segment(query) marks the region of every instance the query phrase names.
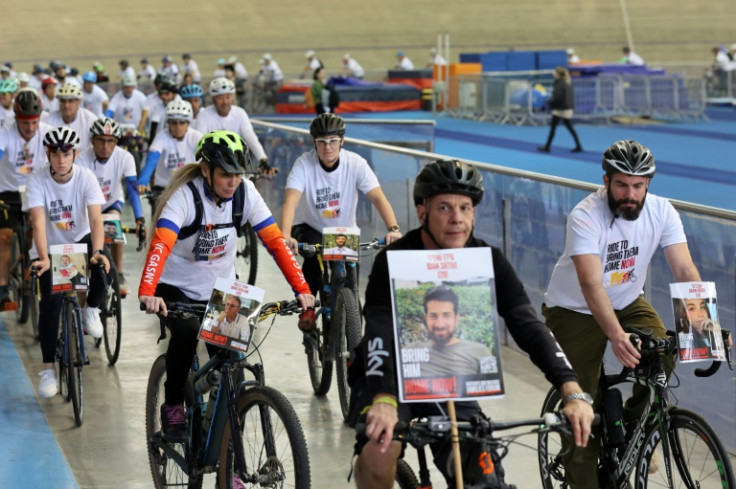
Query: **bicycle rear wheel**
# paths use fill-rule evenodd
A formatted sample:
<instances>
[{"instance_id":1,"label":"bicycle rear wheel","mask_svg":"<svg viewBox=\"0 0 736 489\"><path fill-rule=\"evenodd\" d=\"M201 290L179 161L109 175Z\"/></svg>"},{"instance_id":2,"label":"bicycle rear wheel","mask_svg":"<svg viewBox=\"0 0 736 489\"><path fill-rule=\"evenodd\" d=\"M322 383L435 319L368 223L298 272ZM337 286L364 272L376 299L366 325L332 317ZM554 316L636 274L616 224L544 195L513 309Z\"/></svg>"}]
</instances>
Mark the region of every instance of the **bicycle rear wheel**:
<instances>
[{"instance_id":1,"label":"bicycle rear wheel","mask_svg":"<svg viewBox=\"0 0 736 489\"><path fill-rule=\"evenodd\" d=\"M67 332L67 373L68 389L72 402L76 424L77 426L81 426L83 422L84 412L84 396L82 370L84 363L84 359L82 353L81 343L83 340L80 318L76 304L72 302L66 302L64 313L66 318Z\"/></svg>"},{"instance_id":2,"label":"bicycle rear wheel","mask_svg":"<svg viewBox=\"0 0 736 489\"><path fill-rule=\"evenodd\" d=\"M331 385L334 362L328 358L330 327L331 316L324 313L325 308L330 308L330 300L326 293L320 291L320 301L322 305L322 309L321 320L313 331L304 335L304 340L305 352L307 356L310 378L314 393L319 396L326 395L330 389Z\"/></svg>"},{"instance_id":3,"label":"bicycle rear wheel","mask_svg":"<svg viewBox=\"0 0 736 489\"><path fill-rule=\"evenodd\" d=\"M237 252L235 266L237 275L239 280L244 281L255 286L258 266L258 239L255 232L249 222L242 229L242 236L238 237Z\"/></svg>"},{"instance_id":4,"label":"bicycle rear wheel","mask_svg":"<svg viewBox=\"0 0 736 489\"><path fill-rule=\"evenodd\" d=\"M240 436L243 444L245 472L239 476L242 487L253 488L289 488L307 489L311 486L308 450L300 422L292 406L284 395L270 387L259 385L248 389L237 399L237 413L242 422L242 432ZM231 489L236 472L231 440L231 428L228 422L223 435L220 456L220 465L218 475L218 481L220 489Z\"/></svg>"},{"instance_id":5,"label":"bicycle rear wheel","mask_svg":"<svg viewBox=\"0 0 736 489\"><path fill-rule=\"evenodd\" d=\"M122 315L120 287L117 271L113 267L110 274L111 276L111 283L106 292L101 305L101 317L104 334L103 334L107 358L110 366L115 364L119 356L121 344L122 322Z\"/></svg>"},{"instance_id":6,"label":"bicycle rear wheel","mask_svg":"<svg viewBox=\"0 0 736 489\"><path fill-rule=\"evenodd\" d=\"M656 424L650 429L638 456L635 485L637 489L656 487L712 489L719 488L732 489L736 486L728 454L713 430L703 418L692 412L677 408L670 408L670 424L666 431L670 454L672 481L670 486L667 476L665 456L660 432Z\"/></svg>"},{"instance_id":7,"label":"bicycle rear wheel","mask_svg":"<svg viewBox=\"0 0 736 489\"><path fill-rule=\"evenodd\" d=\"M161 429L160 406L164 403L165 397L164 385L166 380L166 355L162 354L153 363L148 380L145 405L146 441L150 469L154 483L155 489L161 489L174 487L201 488L203 479L202 473L191 481L186 472L160 448L160 433ZM167 447L176 451L186 459L185 444L172 444Z\"/></svg>"},{"instance_id":8,"label":"bicycle rear wheel","mask_svg":"<svg viewBox=\"0 0 736 489\"><path fill-rule=\"evenodd\" d=\"M399 459L397 462L397 469L395 479L394 487L400 489L415 489L419 488L419 482L414 472L409 464L403 459Z\"/></svg>"},{"instance_id":9,"label":"bicycle rear wheel","mask_svg":"<svg viewBox=\"0 0 736 489\"><path fill-rule=\"evenodd\" d=\"M348 384L348 370L350 355L353 349L361 341L361 323L358 302L352 290L342 286L337 292L335 310L332 316L332 329L335 333L332 340L337 342L336 373L339 397L343 419L347 420L349 407L350 393L350 388Z\"/></svg>"},{"instance_id":10,"label":"bicycle rear wheel","mask_svg":"<svg viewBox=\"0 0 736 489\"><path fill-rule=\"evenodd\" d=\"M562 450L562 439L560 434L555 432L547 432L538 434L538 460L543 489L567 488L568 484L566 480L565 471L562 458L559 454ZM542 415L548 412L560 411L561 405L561 395L556 389L552 388L545 398L541 412Z\"/></svg>"}]
</instances>

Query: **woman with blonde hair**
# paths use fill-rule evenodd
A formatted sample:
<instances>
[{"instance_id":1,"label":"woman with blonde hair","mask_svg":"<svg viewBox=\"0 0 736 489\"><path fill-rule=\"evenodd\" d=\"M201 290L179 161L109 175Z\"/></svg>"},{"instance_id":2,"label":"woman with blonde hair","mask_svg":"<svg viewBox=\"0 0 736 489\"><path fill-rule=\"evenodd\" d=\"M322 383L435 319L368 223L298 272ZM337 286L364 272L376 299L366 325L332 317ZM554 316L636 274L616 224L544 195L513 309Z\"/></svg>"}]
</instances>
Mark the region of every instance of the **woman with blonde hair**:
<instances>
[{"instance_id":1,"label":"woman with blonde hair","mask_svg":"<svg viewBox=\"0 0 736 489\"><path fill-rule=\"evenodd\" d=\"M555 69L554 76L553 95L548 99L547 103L552 112L552 116L549 135L546 144L538 147L539 151L546 152L550 152L550 147L554 138L557 126L561 120L572 136L576 145L570 152L582 152L583 150L576 132L572 125L572 119L574 108L574 94L569 71L564 66L559 66Z\"/></svg>"}]
</instances>

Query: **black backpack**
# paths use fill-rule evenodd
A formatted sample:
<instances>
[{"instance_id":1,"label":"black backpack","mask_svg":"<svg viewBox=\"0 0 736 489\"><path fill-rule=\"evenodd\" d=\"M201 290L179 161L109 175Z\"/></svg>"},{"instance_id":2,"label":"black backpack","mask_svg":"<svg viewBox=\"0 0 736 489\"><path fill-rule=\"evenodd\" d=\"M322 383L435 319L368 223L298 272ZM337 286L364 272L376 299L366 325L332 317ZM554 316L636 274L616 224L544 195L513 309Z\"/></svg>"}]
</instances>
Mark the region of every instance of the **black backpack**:
<instances>
[{"instance_id":1,"label":"black backpack","mask_svg":"<svg viewBox=\"0 0 736 489\"><path fill-rule=\"evenodd\" d=\"M195 206L195 217L191 224L181 227L176 240L183 240L191 236L202 228L203 210L202 198L194 183L191 181L187 183L193 195ZM232 221L228 224L220 224L213 227L216 229L221 229L236 226L237 236L241 237L243 233L241 226L234 224L242 222L243 212L243 206L245 195L245 183L241 182L232 198Z\"/></svg>"}]
</instances>

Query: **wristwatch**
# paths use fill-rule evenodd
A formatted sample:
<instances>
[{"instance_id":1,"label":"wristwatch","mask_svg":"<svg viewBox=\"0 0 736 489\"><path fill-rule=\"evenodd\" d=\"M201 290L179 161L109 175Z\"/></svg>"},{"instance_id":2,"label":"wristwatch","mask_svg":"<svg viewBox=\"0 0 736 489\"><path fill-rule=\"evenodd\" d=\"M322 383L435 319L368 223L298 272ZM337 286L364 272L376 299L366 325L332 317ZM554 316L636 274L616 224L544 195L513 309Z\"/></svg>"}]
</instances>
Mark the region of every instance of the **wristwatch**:
<instances>
[{"instance_id":1,"label":"wristwatch","mask_svg":"<svg viewBox=\"0 0 736 489\"><path fill-rule=\"evenodd\" d=\"M394 225L388 228L388 232L399 232L400 230L400 229L399 225Z\"/></svg>"},{"instance_id":2,"label":"wristwatch","mask_svg":"<svg viewBox=\"0 0 736 489\"><path fill-rule=\"evenodd\" d=\"M96 254L104 255L104 251L103 249L93 250L93 255Z\"/></svg>"},{"instance_id":3,"label":"wristwatch","mask_svg":"<svg viewBox=\"0 0 736 489\"><path fill-rule=\"evenodd\" d=\"M576 393L570 394L564 397L564 403L574 400L581 400L588 403L592 406L594 402L593 398L590 394L583 392L579 392L581 393Z\"/></svg>"}]
</instances>

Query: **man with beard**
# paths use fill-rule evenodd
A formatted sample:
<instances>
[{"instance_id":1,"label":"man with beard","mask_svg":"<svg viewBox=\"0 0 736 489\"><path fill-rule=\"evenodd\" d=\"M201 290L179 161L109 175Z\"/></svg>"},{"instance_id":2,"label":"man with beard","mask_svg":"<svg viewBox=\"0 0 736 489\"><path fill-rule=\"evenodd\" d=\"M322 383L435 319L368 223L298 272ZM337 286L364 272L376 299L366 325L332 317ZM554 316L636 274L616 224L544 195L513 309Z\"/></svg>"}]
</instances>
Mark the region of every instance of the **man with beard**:
<instances>
[{"instance_id":1,"label":"man with beard","mask_svg":"<svg viewBox=\"0 0 736 489\"><path fill-rule=\"evenodd\" d=\"M430 361L421 365L422 376L472 375L493 372L489 367L493 363L487 360L493 357L491 351L482 343L460 339L456 335L460 318L458 308L459 298L452 289L446 286L438 286L430 289L425 293L423 301L424 307L424 320L427 330L430 352Z\"/></svg>"},{"instance_id":2,"label":"man with beard","mask_svg":"<svg viewBox=\"0 0 736 489\"><path fill-rule=\"evenodd\" d=\"M661 319L642 294L649 264L657 246L661 246L676 282L700 281L700 275L691 258L680 216L668 200L648 193L648 188L655 171L654 157L648 148L633 140L622 140L615 143L605 151L602 161L604 187L584 199L570 213L567 222L565 250L554 268L542 309L547 322L580 379L580 385L587 392L596 393L603 356L609 339L617 359L628 368L638 364L640 354L631 342L627 329L632 327L651 331L655 337L665 337L666 329ZM598 488L596 472L599 437L594 437L586 448L576 447L565 457L565 468L570 488ZM645 387L635 385L632 396L625 404L625 417L631 419L641 414L649 395ZM665 367L669 373L675 365L671 360ZM594 407L600 409L601 399L596 396Z\"/></svg>"}]
</instances>

